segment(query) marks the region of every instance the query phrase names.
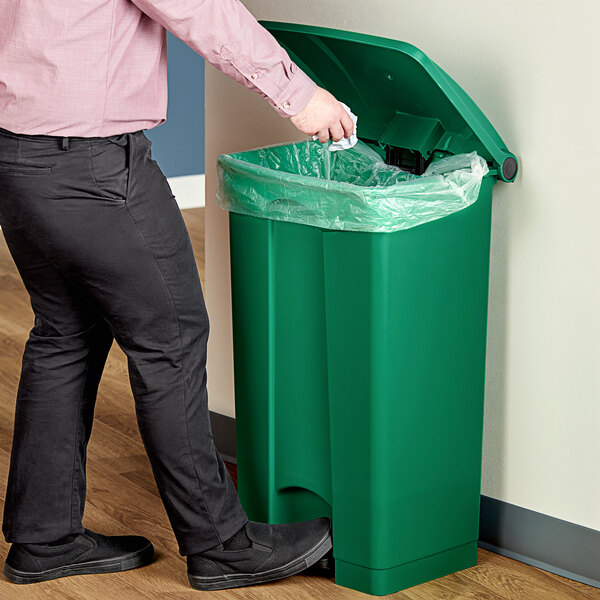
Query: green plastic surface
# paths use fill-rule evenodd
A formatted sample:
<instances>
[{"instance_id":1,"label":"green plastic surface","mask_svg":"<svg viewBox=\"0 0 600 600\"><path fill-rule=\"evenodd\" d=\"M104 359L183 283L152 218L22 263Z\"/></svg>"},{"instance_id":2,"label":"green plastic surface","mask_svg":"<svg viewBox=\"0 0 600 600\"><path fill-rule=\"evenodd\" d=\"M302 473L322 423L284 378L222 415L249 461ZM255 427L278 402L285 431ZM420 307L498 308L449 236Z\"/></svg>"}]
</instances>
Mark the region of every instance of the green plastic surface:
<instances>
[{"instance_id":1,"label":"green plastic surface","mask_svg":"<svg viewBox=\"0 0 600 600\"><path fill-rule=\"evenodd\" d=\"M251 520L290 522L324 515L332 518L337 584L381 596L475 565L479 521L491 208L494 177L484 178L477 202L462 211L417 227L392 233L343 232L231 213L230 220L238 475L240 497Z\"/></svg>"},{"instance_id":2,"label":"green plastic surface","mask_svg":"<svg viewBox=\"0 0 600 600\"><path fill-rule=\"evenodd\" d=\"M513 181L518 168L516 158L507 148L499 135L484 114L459 85L440 67L416 47L402 41L354 32L307 25L261 20L260 22L288 52L290 56L317 84L331 92L339 100L347 104L358 117L357 134L364 141L374 143L381 147L388 146L420 151L426 159L436 150L459 154L475 151L498 170L498 177L505 181Z\"/></svg>"}]
</instances>

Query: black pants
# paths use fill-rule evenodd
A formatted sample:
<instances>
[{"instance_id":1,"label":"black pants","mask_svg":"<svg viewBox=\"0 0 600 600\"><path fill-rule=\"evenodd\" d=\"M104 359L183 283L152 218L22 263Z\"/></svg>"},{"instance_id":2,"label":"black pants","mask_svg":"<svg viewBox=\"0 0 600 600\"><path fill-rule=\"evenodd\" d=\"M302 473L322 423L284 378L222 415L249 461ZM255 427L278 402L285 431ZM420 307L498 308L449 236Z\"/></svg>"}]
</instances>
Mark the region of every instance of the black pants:
<instances>
[{"instance_id":1,"label":"black pants","mask_svg":"<svg viewBox=\"0 0 600 600\"><path fill-rule=\"evenodd\" d=\"M45 542L83 530L86 449L91 430L97 389L108 352L114 339L126 354L138 425L157 485L182 555L200 552L230 537L248 521L226 468L215 448L210 428L206 386L206 349L209 325L199 276L188 232L166 177L151 156L151 143L142 131L95 138L16 134L0 127L0 227L30 298L35 317L24 351L16 405L12 451L2 529L7 542Z\"/></svg>"}]
</instances>

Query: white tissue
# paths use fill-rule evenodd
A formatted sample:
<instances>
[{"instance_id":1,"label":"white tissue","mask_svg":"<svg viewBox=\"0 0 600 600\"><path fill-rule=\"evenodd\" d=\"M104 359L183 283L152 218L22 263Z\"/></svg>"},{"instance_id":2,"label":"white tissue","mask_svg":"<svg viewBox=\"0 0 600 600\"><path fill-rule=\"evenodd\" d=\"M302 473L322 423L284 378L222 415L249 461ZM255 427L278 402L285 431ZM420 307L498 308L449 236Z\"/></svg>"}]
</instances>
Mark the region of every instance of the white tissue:
<instances>
[{"instance_id":1,"label":"white tissue","mask_svg":"<svg viewBox=\"0 0 600 600\"><path fill-rule=\"evenodd\" d=\"M349 138L342 138L339 142L331 141L329 148L330 151L334 151L347 149L353 147L357 143L358 139L356 134L357 130L357 116L353 114L350 108L344 103L340 101L340 103L350 116L354 124L354 128L353 132ZM315 135L311 138L314 140L318 140L318 135Z\"/></svg>"}]
</instances>

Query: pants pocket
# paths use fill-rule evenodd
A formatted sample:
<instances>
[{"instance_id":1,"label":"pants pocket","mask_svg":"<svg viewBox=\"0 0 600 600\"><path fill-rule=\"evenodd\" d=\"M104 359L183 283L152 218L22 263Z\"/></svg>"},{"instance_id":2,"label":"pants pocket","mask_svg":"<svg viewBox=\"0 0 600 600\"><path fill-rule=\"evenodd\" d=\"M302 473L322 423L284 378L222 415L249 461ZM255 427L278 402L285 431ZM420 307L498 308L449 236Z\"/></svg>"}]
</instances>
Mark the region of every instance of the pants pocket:
<instances>
[{"instance_id":1,"label":"pants pocket","mask_svg":"<svg viewBox=\"0 0 600 600\"><path fill-rule=\"evenodd\" d=\"M128 145L126 134L125 134L90 143L90 162L93 181L98 191L102 196L122 202L126 202L128 190L127 188L128 182L129 166L128 162L129 158Z\"/></svg>"},{"instance_id":2,"label":"pants pocket","mask_svg":"<svg viewBox=\"0 0 600 600\"><path fill-rule=\"evenodd\" d=\"M11 175L24 176L32 176L47 175L52 172L52 166L38 163L0 160L0 172Z\"/></svg>"}]
</instances>

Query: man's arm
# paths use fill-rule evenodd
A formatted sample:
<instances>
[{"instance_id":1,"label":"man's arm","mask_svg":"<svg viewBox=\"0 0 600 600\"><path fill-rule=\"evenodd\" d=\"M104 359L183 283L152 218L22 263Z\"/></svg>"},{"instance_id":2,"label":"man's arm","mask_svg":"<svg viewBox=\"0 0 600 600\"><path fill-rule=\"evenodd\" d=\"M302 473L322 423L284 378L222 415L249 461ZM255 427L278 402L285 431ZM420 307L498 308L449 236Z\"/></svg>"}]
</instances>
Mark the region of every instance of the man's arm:
<instances>
[{"instance_id":1,"label":"man's arm","mask_svg":"<svg viewBox=\"0 0 600 600\"><path fill-rule=\"evenodd\" d=\"M271 33L262 26L239 0L132 0L143 12L168 30L221 71L247 88L260 94L281 117L289 117L297 114L306 107L313 96L317 87L316 83L293 62Z\"/></svg>"},{"instance_id":2,"label":"man's arm","mask_svg":"<svg viewBox=\"0 0 600 600\"><path fill-rule=\"evenodd\" d=\"M323 144L330 138L336 141L353 134L353 122L348 114L334 96L319 86L293 62L271 33L258 23L254 17L239 0L132 0L143 12L167 29L220 70L249 89L264 97L281 117L289 117L297 129L308 135L317 135Z\"/></svg>"}]
</instances>

